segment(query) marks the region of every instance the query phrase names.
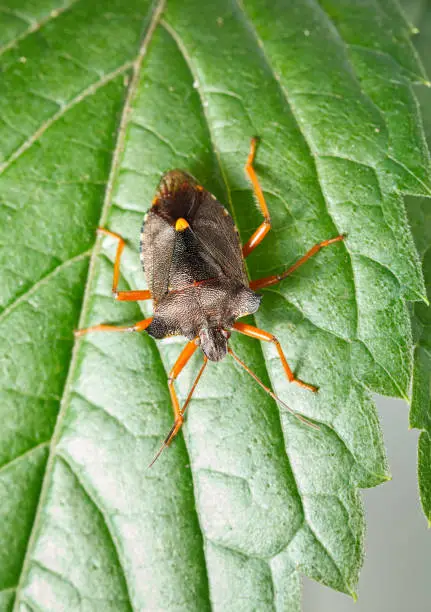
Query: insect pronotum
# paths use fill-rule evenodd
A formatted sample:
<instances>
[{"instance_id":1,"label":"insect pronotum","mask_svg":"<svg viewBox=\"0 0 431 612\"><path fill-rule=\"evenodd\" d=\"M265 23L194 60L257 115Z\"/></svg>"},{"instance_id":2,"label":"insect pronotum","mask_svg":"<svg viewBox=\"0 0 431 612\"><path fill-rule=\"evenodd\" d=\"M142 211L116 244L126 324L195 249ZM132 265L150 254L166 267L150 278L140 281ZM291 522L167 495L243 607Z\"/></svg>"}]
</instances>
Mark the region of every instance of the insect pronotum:
<instances>
[{"instance_id":1,"label":"insect pronotum","mask_svg":"<svg viewBox=\"0 0 431 612\"><path fill-rule=\"evenodd\" d=\"M76 331L77 336L99 331L124 332L144 331L158 339L173 335L182 335L189 339L169 374L168 384L174 412L174 423L150 465L151 466L180 430L184 420L184 413L208 361L220 361L228 353L277 401L302 421L314 425L292 410L268 388L260 380L232 350L228 343L232 330L274 344L288 380L314 393L317 388L295 377L286 359L280 344L274 334L236 320L259 309L261 298L255 291L279 283L324 247L343 240L343 234L318 243L283 273L249 281L245 267L244 260L262 241L271 228L270 214L253 165L256 151L257 139L253 137L245 168L264 219L242 248L238 232L228 211L188 173L180 170L172 170L164 174L142 228L140 251L148 286L147 290L117 291L120 269L120 261L125 243L120 236L104 228L98 228L99 233L108 235L118 240L114 268L112 292L115 299L121 301L153 300L154 315L127 327L99 325ZM175 380L200 345L205 358L184 405L180 406L174 385Z\"/></svg>"}]
</instances>

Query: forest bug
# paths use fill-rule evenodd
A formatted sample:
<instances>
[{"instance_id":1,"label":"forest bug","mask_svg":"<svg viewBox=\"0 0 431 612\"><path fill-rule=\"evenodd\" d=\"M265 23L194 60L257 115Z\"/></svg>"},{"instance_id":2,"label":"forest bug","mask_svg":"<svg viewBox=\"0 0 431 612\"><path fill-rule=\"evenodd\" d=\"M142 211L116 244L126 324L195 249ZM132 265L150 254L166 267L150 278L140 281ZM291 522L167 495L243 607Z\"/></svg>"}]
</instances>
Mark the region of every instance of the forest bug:
<instances>
[{"instance_id":1,"label":"forest bug","mask_svg":"<svg viewBox=\"0 0 431 612\"><path fill-rule=\"evenodd\" d=\"M256 313L262 297L254 291L276 284L288 276L322 248L343 240L343 235L318 243L283 273L249 281L243 261L262 241L271 228L270 214L253 165L256 151L257 139L253 137L245 169L251 183L264 220L242 248L238 232L228 211L188 173L180 170L172 170L164 174L143 225L140 246L141 258L149 290L117 291L121 256L125 243L121 237L101 227L98 232L117 238L118 244L115 261L112 291L115 299L122 301L154 300L154 315L129 327L99 325L76 331L76 336L95 331L111 331L128 332L145 330L153 337L159 339L172 335L182 335L189 339L170 372L168 382L175 418L173 426L150 465L171 442L183 424L185 410L208 361L219 361L229 353L272 397L300 419L311 425L308 421L290 409L234 354L228 343L232 330L257 339L274 343L288 380L310 391L317 391L315 387L296 378L289 366L277 338L270 333L245 323L237 322L237 318ZM180 406L174 386L174 381L200 345L205 358L184 405Z\"/></svg>"}]
</instances>

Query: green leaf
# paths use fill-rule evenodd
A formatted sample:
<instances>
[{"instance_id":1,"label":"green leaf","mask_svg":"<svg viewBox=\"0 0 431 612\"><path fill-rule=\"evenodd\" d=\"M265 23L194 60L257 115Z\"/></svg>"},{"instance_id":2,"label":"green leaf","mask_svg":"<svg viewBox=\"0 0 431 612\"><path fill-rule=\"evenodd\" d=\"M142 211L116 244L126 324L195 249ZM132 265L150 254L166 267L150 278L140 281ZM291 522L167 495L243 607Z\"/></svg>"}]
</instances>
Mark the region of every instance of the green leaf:
<instances>
[{"instance_id":1,"label":"green leaf","mask_svg":"<svg viewBox=\"0 0 431 612\"><path fill-rule=\"evenodd\" d=\"M431 526L431 308L426 304L415 304L412 314L412 323L415 341L412 398L410 417L410 425L421 430L418 445L418 474L420 497L425 515ZM407 209L415 242L422 261L429 303L431 299L431 203L429 198L407 198ZM428 74L431 70L430 52L431 20L431 6L429 2L422 3L419 7L404 0L405 8L410 12L412 21L420 26L420 35L415 39L416 47L423 58ZM431 90L422 86L417 92L423 114L425 131L429 144L431 141Z\"/></svg>"},{"instance_id":2,"label":"green leaf","mask_svg":"<svg viewBox=\"0 0 431 612\"><path fill-rule=\"evenodd\" d=\"M363 555L364 518L358 488L374 486L389 477L371 390L406 398L411 374L411 329L405 299L422 299L425 289L400 193L431 194L429 160L410 83L424 78L410 43L410 32L395 6L375 0L356 6L340 1L274 3L270 1L169 2L168 7L143 2L67 3L59 9L45 0L35 8L23 0L19 11L12 0L3 29L1 124L3 248L1 338L3 358L0 451L0 610L249 610L299 610L299 570L342 592L354 594ZM125 237L127 244L122 261L123 287L145 287L138 255L139 229L161 174L174 166L188 170L230 208L244 241L262 220L242 169L254 134L262 139L255 164L272 214L273 230L247 261L251 279L282 271L316 242L346 232L346 242L329 247L278 286L266 291L255 323L277 335L296 374L321 388L316 396L287 383L273 348L243 337L232 337L234 351L296 411L320 423L320 431L306 427L277 405L229 358L208 368L191 404L183 433L150 471L146 467L172 422L166 374L184 344L181 339L155 343L148 335L90 334L73 344L72 328L101 322L120 323L142 319L149 306L112 302L110 291L115 244L109 237L94 243L95 226L104 225ZM198 354L178 381L179 395L184 399L202 358Z\"/></svg>"}]
</instances>

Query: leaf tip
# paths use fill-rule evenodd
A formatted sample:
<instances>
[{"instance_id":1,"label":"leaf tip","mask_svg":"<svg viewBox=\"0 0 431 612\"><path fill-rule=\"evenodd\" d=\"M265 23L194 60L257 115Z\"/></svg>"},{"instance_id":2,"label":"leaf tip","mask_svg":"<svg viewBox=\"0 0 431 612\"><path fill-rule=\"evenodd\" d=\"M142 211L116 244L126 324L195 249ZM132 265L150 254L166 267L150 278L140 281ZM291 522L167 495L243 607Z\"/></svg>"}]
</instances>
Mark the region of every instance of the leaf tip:
<instances>
[{"instance_id":1,"label":"leaf tip","mask_svg":"<svg viewBox=\"0 0 431 612\"><path fill-rule=\"evenodd\" d=\"M400 399L402 399L409 405L410 405L411 399L409 396L408 392L400 388L399 387L400 395Z\"/></svg>"},{"instance_id":2,"label":"leaf tip","mask_svg":"<svg viewBox=\"0 0 431 612\"><path fill-rule=\"evenodd\" d=\"M352 590L350 590L350 594L352 598L354 603L357 603L358 599L358 596L356 592Z\"/></svg>"}]
</instances>

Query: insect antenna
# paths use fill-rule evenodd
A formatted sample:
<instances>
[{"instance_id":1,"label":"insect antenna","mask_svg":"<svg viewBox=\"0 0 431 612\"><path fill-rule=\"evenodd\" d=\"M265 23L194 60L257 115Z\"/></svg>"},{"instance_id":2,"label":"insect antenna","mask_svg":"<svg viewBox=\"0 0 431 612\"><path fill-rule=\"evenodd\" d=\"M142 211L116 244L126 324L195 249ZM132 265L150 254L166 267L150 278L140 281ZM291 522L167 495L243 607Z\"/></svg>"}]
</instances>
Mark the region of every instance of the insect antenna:
<instances>
[{"instance_id":1,"label":"insect antenna","mask_svg":"<svg viewBox=\"0 0 431 612\"><path fill-rule=\"evenodd\" d=\"M234 353L230 347L228 347L228 352L255 381L269 394L272 398L300 421L316 430L320 430L320 427L307 419L293 410L289 406L267 387L247 365Z\"/></svg>"},{"instance_id":2,"label":"insect antenna","mask_svg":"<svg viewBox=\"0 0 431 612\"><path fill-rule=\"evenodd\" d=\"M152 467L156 461L160 456L164 449L168 447L171 440L172 440L175 429L177 425L176 422L175 422L165 439L163 441L159 449L155 455L151 462L148 466L148 469Z\"/></svg>"},{"instance_id":3,"label":"insect antenna","mask_svg":"<svg viewBox=\"0 0 431 612\"><path fill-rule=\"evenodd\" d=\"M204 355L204 358L203 363L190 390L181 410L182 414L184 415L186 409L191 399L197 385L203 373L208 362L208 358Z\"/></svg>"},{"instance_id":4,"label":"insect antenna","mask_svg":"<svg viewBox=\"0 0 431 612\"><path fill-rule=\"evenodd\" d=\"M168 447L172 440L180 429L181 425L177 426L176 420L175 422L165 439L163 441L159 449L151 462L148 467L148 469L152 467L156 461L160 456L164 449ZM181 409L181 416L184 416L185 411L190 401L198 383L208 362L208 358L204 355L204 360L186 399Z\"/></svg>"}]
</instances>

